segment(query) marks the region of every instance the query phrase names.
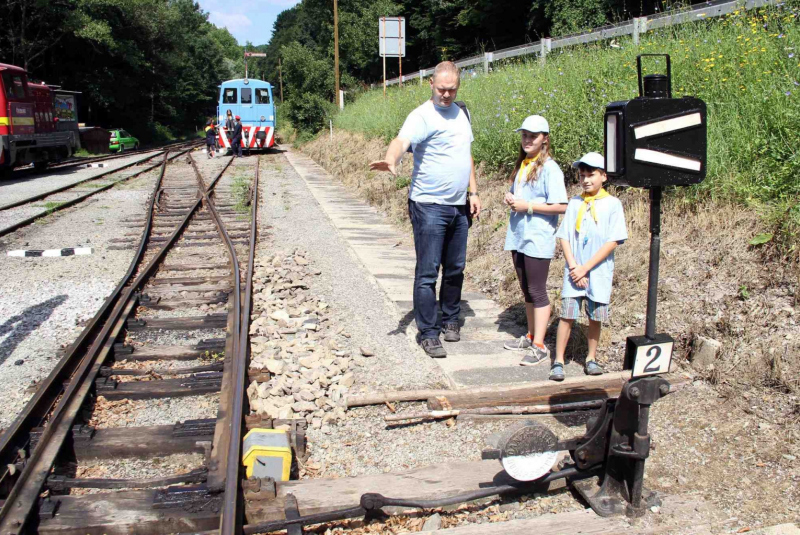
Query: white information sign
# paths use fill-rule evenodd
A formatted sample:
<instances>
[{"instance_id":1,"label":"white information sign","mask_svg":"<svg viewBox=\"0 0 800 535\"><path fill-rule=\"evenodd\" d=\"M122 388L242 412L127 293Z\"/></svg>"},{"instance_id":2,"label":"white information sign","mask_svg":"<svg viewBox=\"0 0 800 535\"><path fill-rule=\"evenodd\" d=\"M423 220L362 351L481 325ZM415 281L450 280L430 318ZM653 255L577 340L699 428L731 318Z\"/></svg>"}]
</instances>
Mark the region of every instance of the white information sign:
<instances>
[{"instance_id":1,"label":"white information sign","mask_svg":"<svg viewBox=\"0 0 800 535\"><path fill-rule=\"evenodd\" d=\"M672 354L674 345L674 341L668 341L646 345L642 345L637 347L633 369L632 377L637 377L667 373L670 368Z\"/></svg>"},{"instance_id":2,"label":"white information sign","mask_svg":"<svg viewBox=\"0 0 800 535\"><path fill-rule=\"evenodd\" d=\"M404 17L381 17L378 19L379 31L379 55L382 57L405 57L406 33Z\"/></svg>"}]
</instances>

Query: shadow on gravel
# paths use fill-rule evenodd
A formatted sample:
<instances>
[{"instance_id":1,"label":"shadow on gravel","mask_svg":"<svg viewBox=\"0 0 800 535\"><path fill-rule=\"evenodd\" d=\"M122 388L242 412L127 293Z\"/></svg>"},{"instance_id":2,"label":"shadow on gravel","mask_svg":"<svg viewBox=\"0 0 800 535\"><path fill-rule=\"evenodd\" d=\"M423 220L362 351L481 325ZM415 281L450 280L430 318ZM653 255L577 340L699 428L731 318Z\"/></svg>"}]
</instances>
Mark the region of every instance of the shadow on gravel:
<instances>
[{"instance_id":1,"label":"shadow on gravel","mask_svg":"<svg viewBox=\"0 0 800 535\"><path fill-rule=\"evenodd\" d=\"M28 308L22 313L10 318L0 325L0 338L6 337L0 345L0 365L2 365L11 355L16 348L30 333L34 331L45 321L49 318L55 308L59 306L67 300L68 296L64 295L60 295L51 298L43 302Z\"/></svg>"}]
</instances>

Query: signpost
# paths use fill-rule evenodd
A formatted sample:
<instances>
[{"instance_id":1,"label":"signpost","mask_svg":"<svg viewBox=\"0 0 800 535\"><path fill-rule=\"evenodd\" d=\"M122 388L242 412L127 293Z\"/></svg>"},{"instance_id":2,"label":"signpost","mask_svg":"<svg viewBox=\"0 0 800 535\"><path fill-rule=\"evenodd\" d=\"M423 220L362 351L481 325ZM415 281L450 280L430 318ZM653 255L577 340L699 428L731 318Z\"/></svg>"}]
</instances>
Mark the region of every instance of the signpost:
<instances>
[{"instance_id":1,"label":"signpost","mask_svg":"<svg viewBox=\"0 0 800 535\"><path fill-rule=\"evenodd\" d=\"M244 52L245 72L245 79L248 79L248 69L247 58L250 57L266 57L266 53L254 52Z\"/></svg>"},{"instance_id":2,"label":"signpost","mask_svg":"<svg viewBox=\"0 0 800 535\"><path fill-rule=\"evenodd\" d=\"M399 68L400 84L402 87L402 59L405 55L405 39L406 41L405 21L405 17L384 17L379 18L379 54L383 59L383 75L384 97L386 96L386 57L397 57L399 61Z\"/></svg>"}]
</instances>

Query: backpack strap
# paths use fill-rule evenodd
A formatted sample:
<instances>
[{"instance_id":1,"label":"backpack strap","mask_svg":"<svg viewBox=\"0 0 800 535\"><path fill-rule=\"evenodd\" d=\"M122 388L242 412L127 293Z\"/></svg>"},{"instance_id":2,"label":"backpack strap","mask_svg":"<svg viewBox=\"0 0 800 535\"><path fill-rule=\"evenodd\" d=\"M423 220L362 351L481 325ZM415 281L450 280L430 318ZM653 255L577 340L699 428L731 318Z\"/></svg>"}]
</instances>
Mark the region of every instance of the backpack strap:
<instances>
[{"instance_id":1,"label":"backpack strap","mask_svg":"<svg viewBox=\"0 0 800 535\"><path fill-rule=\"evenodd\" d=\"M461 101L455 101L454 104L455 104L464 112L467 117L471 125L471 116L469 111L465 102Z\"/></svg>"}]
</instances>

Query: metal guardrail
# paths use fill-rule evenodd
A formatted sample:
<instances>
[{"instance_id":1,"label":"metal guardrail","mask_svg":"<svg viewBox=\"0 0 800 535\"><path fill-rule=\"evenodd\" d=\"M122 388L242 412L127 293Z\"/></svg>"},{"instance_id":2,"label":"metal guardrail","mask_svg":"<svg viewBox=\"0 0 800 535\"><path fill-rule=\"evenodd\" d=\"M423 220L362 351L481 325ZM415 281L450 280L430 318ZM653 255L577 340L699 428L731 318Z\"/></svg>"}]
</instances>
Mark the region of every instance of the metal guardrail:
<instances>
[{"instance_id":1,"label":"metal guardrail","mask_svg":"<svg viewBox=\"0 0 800 535\"><path fill-rule=\"evenodd\" d=\"M547 38L534 42L465 58L454 62L460 69L483 63L484 71L488 73L490 64L494 61L525 55L538 55L543 62L548 53L554 49L589 43L625 35L632 35L635 43L638 44L639 36L647 31L730 14L737 10L749 10L770 5L778 4L779 0L719 0L710 1L681 10L669 11L635 19L553 39ZM431 67L401 76L403 82L420 79L433 73L434 68ZM401 83L400 78L394 78L386 81L387 86Z\"/></svg>"}]
</instances>

